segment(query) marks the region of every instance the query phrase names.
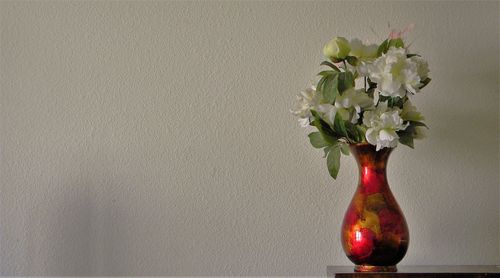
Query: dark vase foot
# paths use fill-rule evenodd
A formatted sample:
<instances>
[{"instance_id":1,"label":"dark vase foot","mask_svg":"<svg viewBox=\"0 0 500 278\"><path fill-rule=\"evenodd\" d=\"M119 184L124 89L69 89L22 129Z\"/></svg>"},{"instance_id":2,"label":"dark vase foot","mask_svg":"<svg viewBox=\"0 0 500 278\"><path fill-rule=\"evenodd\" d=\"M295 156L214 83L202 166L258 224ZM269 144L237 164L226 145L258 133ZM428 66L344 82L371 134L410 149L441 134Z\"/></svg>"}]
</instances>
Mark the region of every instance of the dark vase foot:
<instances>
[{"instance_id":1,"label":"dark vase foot","mask_svg":"<svg viewBox=\"0 0 500 278\"><path fill-rule=\"evenodd\" d=\"M363 265L355 265L355 269L354 267L355 272L397 272L397 267L395 266L381 266Z\"/></svg>"}]
</instances>

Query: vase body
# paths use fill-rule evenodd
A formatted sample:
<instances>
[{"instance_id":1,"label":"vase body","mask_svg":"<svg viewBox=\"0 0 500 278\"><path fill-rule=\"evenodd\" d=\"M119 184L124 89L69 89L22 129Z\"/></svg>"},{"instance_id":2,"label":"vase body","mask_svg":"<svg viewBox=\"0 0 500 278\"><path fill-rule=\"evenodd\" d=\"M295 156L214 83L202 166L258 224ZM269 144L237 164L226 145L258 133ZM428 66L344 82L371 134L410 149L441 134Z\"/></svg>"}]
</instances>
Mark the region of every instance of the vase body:
<instances>
[{"instance_id":1,"label":"vase body","mask_svg":"<svg viewBox=\"0 0 500 278\"><path fill-rule=\"evenodd\" d=\"M386 167L389 156L393 149L386 148L376 151L375 146L364 144L350 145L351 152L357 161L359 169L359 182L355 193L344 217L342 228L341 237L343 248L347 256L355 265L355 271L397 271L396 265L405 255L408 247L409 239L409 234L406 220L389 187L386 176Z\"/></svg>"}]
</instances>

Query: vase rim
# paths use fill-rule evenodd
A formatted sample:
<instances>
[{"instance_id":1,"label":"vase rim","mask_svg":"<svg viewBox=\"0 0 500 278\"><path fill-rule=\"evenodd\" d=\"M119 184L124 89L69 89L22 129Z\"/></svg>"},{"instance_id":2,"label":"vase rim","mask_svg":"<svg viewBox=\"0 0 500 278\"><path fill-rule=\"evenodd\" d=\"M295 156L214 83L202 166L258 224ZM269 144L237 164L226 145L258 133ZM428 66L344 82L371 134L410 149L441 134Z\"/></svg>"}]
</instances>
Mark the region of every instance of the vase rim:
<instances>
[{"instance_id":1,"label":"vase rim","mask_svg":"<svg viewBox=\"0 0 500 278\"><path fill-rule=\"evenodd\" d=\"M372 145L366 142L361 142L363 143L349 143L349 145L354 146L359 146L368 145Z\"/></svg>"},{"instance_id":2,"label":"vase rim","mask_svg":"<svg viewBox=\"0 0 500 278\"><path fill-rule=\"evenodd\" d=\"M376 146L366 142L361 142L363 143L349 143L349 146L359 147L364 146L371 146L376 147ZM390 147L386 147L383 149L394 149L397 147L392 148Z\"/></svg>"}]
</instances>

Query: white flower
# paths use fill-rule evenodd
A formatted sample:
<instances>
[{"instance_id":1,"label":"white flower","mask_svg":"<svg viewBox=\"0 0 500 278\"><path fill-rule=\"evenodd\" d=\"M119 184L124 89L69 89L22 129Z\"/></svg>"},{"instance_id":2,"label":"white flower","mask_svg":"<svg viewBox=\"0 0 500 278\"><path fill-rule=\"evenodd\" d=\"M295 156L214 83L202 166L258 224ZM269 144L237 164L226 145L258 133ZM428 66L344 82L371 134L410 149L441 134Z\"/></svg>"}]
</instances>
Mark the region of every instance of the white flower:
<instances>
[{"instance_id":1,"label":"white flower","mask_svg":"<svg viewBox=\"0 0 500 278\"><path fill-rule=\"evenodd\" d=\"M302 127L305 127L309 125L309 121L312 115L310 110L316 107L319 103L321 99L321 95L316 91L316 86L310 86L305 90L300 93L297 97L298 102L295 108L290 110L291 113L300 118L299 122Z\"/></svg>"},{"instance_id":2,"label":"white flower","mask_svg":"<svg viewBox=\"0 0 500 278\"><path fill-rule=\"evenodd\" d=\"M367 45L363 44L361 40L360 40L356 38L350 41L350 45L351 49L349 55L350 56L354 56L358 58L359 60L363 61L372 60L376 58L377 57L377 53L378 47L376 44Z\"/></svg>"},{"instance_id":3,"label":"white flower","mask_svg":"<svg viewBox=\"0 0 500 278\"><path fill-rule=\"evenodd\" d=\"M365 76L368 77L369 75L369 64L364 62L365 61L361 61L357 67L356 66L357 72L358 72L360 76L365 77Z\"/></svg>"},{"instance_id":4,"label":"white flower","mask_svg":"<svg viewBox=\"0 0 500 278\"><path fill-rule=\"evenodd\" d=\"M391 47L386 54L384 54L372 63L367 65L367 72L370 79L377 84L377 89L382 96L397 97L395 96L404 97L406 94L406 90L412 93L416 93L421 80L417 70L417 63L406 56L405 49Z\"/></svg>"},{"instance_id":5,"label":"white flower","mask_svg":"<svg viewBox=\"0 0 500 278\"><path fill-rule=\"evenodd\" d=\"M404 124L403 120L400 116L400 112L398 108L388 109L386 102L380 102L377 108L372 111L365 111L363 117L363 124L368 128L365 137L369 144L376 145L377 151L383 148L388 147L393 148L397 146L399 137L396 132L407 128L408 124Z\"/></svg>"},{"instance_id":6,"label":"white flower","mask_svg":"<svg viewBox=\"0 0 500 278\"><path fill-rule=\"evenodd\" d=\"M338 110L334 105L328 103L326 104L322 104L318 105L317 110L325 121L330 124L332 125L334 124L335 116Z\"/></svg>"},{"instance_id":7,"label":"white flower","mask_svg":"<svg viewBox=\"0 0 500 278\"><path fill-rule=\"evenodd\" d=\"M403 108L401 114L401 118L406 121L412 121L421 122L425 120L424 116L419 112L416 109L408 99L403 105Z\"/></svg>"},{"instance_id":8,"label":"white flower","mask_svg":"<svg viewBox=\"0 0 500 278\"><path fill-rule=\"evenodd\" d=\"M417 56L413 56L410 58L417 66L417 72L419 76L421 81L426 79L428 77L429 69L427 61L422 58L423 57Z\"/></svg>"},{"instance_id":9,"label":"white flower","mask_svg":"<svg viewBox=\"0 0 500 278\"><path fill-rule=\"evenodd\" d=\"M371 98L365 93L363 89L355 90L354 88L350 88L337 97L334 105L327 103L318 105L317 110L326 122L332 125L334 124L335 117L338 113L342 120L349 121L354 124L356 124L359 118L363 108L368 108L373 106L373 102Z\"/></svg>"},{"instance_id":10,"label":"white flower","mask_svg":"<svg viewBox=\"0 0 500 278\"><path fill-rule=\"evenodd\" d=\"M345 91L344 91L342 95L337 96L335 103L335 107L337 107L340 114L343 120L349 121L354 124L356 124L360 116L358 115L361 113L361 109L371 107L373 104L373 100L365 93L363 89L356 90L353 88L351 88Z\"/></svg>"}]
</instances>

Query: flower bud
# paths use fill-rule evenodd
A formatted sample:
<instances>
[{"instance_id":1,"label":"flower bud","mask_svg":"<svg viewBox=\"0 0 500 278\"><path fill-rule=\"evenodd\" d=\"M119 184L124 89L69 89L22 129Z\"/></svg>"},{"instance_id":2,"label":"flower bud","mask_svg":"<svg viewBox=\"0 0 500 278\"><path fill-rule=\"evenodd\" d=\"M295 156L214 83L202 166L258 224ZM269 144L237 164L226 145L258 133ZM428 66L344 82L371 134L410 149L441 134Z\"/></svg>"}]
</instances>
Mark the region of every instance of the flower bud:
<instances>
[{"instance_id":1,"label":"flower bud","mask_svg":"<svg viewBox=\"0 0 500 278\"><path fill-rule=\"evenodd\" d=\"M323 52L324 56L333 60L343 59L346 58L349 53L351 49L349 43L345 38L341 37L336 37L326 44L323 50Z\"/></svg>"}]
</instances>

